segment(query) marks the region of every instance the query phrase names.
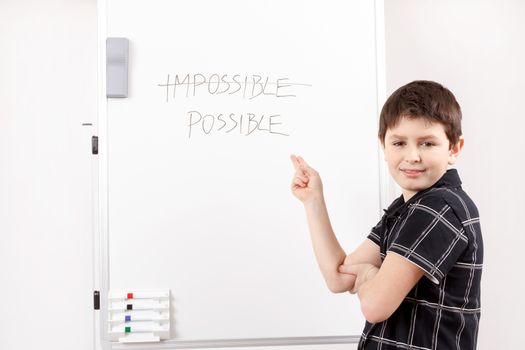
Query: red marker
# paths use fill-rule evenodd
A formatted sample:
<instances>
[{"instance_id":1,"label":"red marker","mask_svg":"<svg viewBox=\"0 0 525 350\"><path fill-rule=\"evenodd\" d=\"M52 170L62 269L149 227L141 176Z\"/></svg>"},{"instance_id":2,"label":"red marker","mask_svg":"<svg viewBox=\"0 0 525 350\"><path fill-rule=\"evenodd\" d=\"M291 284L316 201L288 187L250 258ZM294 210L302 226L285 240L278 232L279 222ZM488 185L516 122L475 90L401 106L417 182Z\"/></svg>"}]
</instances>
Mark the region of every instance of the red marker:
<instances>
[{"instance_id":1,"label":"red marker","mask_svg":"<svg viewBox=\"0 0 525 350\"><path fill-rule=\"evenodd\" d=\"M133 299L133 293L127 293L127 299Z\"/></svg>"}]
</instances>

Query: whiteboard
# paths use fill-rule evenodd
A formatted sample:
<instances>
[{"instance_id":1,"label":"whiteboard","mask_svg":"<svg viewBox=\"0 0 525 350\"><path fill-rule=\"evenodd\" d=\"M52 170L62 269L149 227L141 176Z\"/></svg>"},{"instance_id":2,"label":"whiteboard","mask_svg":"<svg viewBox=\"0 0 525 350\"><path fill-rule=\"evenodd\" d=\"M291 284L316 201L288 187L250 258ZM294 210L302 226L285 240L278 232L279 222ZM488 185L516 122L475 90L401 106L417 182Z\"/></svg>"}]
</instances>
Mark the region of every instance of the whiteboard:
<instances>
[{"instance_id":1,"label":"whiteboard","mask_svg":"<svg viewBox=\"0 0 525 350\"><path fill-rule=\"evenodd\" d=\"M286 344L295 339L301 342L357 341L364 325L357 297L328 291L314 257L303 207L289 191L293 170L288 155L300 154L320 172L333 228L347 253L363 241L380 216L382 195L380 160L377 139L378 91L385 77L378 76L375 2L365 0L355 1L140 1L108 0L99 4L101 63L104 72L103 46L107 37L129 38L129 94L127 98L102 100L99 112L100 166L101 297L101 337L107 340L104 316L108 289L171 289L171 343L200 342L209 346L242 341L247 345Z\"/></svg>"}]
</instances>

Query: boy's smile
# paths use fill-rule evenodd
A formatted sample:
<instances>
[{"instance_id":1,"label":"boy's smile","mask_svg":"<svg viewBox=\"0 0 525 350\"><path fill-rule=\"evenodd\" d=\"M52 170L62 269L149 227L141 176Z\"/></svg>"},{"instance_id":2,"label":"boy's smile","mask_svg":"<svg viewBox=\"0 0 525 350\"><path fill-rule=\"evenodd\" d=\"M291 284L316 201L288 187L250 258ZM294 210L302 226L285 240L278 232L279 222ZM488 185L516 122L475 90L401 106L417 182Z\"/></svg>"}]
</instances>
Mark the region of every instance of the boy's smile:
<instances>
[{"instance_id":1,"label":"boy's smile","mask_svg":"<svg viewBox=\"0 0 525 350\"><path fill-rule=\"evenodd\" d=\"M464 143L463 136L459 142L450 149L450 144L443 125L437 122L433 123L422 117L408 117L401 117L396 125L386 131L383 147L390 173L396 182L403 190L405 202L418 192L428 188L435 184L445 173L449 165L454 164Z\"/></svg>"}]
</instances>

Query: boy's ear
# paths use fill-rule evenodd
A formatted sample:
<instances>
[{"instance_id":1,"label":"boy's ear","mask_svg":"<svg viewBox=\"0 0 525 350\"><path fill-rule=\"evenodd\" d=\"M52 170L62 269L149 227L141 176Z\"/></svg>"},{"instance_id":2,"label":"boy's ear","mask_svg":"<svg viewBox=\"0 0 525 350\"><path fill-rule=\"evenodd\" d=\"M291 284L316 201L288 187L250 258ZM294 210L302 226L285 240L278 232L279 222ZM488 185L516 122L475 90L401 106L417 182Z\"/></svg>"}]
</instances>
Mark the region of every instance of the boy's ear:
<instances>
[{"instance_id":1,"label":"boy's ear","mask_svg":"<svg viewBox=\"0 0 525 350\"><path fill-rule=\"evenodd\" d=\"M449 165L453 165L456 162L459 155L464 145L464 137L462 136L460 136L459 141L450 149L449 154L449 158L448 163Z\"/></svg>"}]
</instances>

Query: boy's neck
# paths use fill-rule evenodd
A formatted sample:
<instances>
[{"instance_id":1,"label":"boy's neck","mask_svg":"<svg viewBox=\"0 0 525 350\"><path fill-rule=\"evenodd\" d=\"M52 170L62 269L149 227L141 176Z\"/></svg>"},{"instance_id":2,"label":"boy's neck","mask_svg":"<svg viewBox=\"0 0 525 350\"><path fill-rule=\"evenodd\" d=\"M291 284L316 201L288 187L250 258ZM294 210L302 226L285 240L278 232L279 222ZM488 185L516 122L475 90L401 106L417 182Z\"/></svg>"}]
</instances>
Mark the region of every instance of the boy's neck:
<instances>
[{"instance_id":1,"label":"boy's neck","mask_svg":"<svg viewBox=\"0 0 525 350\"><path fill-rule=\"evenodd\" d=\"M403 191L403 198L405 203L411 198L419 192L409 191Z\"/></svg>"}]
</instances>

